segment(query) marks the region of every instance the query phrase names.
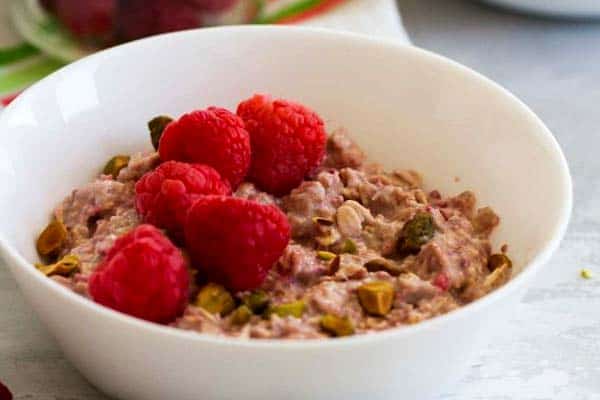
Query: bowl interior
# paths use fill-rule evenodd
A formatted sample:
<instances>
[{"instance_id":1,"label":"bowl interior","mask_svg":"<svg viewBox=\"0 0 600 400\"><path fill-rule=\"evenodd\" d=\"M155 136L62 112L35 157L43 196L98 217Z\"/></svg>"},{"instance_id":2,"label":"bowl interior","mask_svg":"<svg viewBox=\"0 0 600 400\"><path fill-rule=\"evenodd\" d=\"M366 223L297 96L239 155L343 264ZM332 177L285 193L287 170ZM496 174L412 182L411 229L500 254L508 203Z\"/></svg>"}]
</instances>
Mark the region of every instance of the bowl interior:
<instances>
[{"instance_id":1,"label":"bowl interior","mask_svg":"<svg viewBox=\"0 0 600 400\"><path fill-rule=\"evenodd\" d=\"M74 188L91 180L110 156L151 149L145 123L156 114L177 114L215 104L234 110L239 101L258 91L308 104L323 116L329 128L346 127L372 158L390 168L412 168L423 173L427 187L451 195L470 188L477 193L481 205L491 205L503 220L493 239L495 248L506 243L519 271L563 229L570 204L570 181L562 153L542 123L525 107L505 91L467 69L420 50L383 41L316 30L230 27L172 34L121 46L68 66L25 92L0 118L3 145L0 149L1 205L0 232L4 240L28 260L35 261L34 239L59 201Z\"/></svg>"}]
</instances>

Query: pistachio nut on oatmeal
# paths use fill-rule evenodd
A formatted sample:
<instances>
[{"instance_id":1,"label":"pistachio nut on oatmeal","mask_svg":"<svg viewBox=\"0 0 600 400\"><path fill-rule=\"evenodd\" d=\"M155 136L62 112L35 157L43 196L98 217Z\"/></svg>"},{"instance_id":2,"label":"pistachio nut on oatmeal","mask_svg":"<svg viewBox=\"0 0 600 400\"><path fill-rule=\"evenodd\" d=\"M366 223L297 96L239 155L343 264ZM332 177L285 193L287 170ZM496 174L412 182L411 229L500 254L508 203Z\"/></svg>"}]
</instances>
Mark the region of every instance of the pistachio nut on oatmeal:
<instances>
[{"instance_id":1,"label":"pistachio nut on oatmeal","mask_svg":"<svg viewBox=\"0 0 600 400\"><path fill-rule=\"evenodd\" d=\"M500 219L490 207L477 208L475 194L469 191L446 197L438 191L425 191L420 174L411 170L386 170L371 162L343 128L327 134L322 120L315 112L298 103L257 94L239 105L236 113L217 107L193 111L176 119L159 115L148 123L155 152L113 156L94 180L72 192L55 210L49 223L37 238L36 247L42 261L35 266L42 273L83 296L118 311L153 322L202 333L242 338L305 339L344 337L410 325L457 309L495 290L510 279L513 265L505 249L494 253L489 238Z\"/></svg>"}]
</instances>

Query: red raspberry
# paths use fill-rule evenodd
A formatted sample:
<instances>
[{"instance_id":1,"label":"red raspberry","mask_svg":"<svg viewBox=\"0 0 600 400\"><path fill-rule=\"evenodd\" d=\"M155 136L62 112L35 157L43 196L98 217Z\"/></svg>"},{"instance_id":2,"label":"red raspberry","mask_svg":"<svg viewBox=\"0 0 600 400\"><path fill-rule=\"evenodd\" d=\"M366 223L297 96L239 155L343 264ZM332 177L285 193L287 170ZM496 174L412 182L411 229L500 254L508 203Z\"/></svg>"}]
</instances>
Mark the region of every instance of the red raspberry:
<instances>
[{"instance_id":1,"label":"red raspberry","mask_svg":"<svg viewBox=\"0 0 600 400\"><path fill-rule=\"evenodd\" d=\"M283 195L299 185L307 175L320 164L325 152L326 135L323 122L317 114L302 105L284 100L272 100L269 96L261 95L256 95L238 105L237 114L243 119L251 138L252 158L249 174L250 179L256 183L261 189L276 195Z\"/></svg>"},{"instance_id":2,"label":"red raspberry","mask_svg":"<svg viewBox=\"0 0 600 400\"><path fill-rule=\"evenodd\" d=\"M201 16L197 9L183 0L128 0L119 2L118 25L118 35L120 40L131 40L159 33L192 28L201 26L202 20Z\"/></svg>"},{"instance_id":3,"label":"red raspberry","mask_svg":"<svg viewBox=\"0 0 600 400\"><path fill-rule=\"evenodd\" d=\"M185 227L186 244L192 258L208 278L220 282L234 291L247 290L260 286L272 266L281 256L290 239L290 227L286 217L276 206L262 204L239 198L219 196L205 196L195 202L188 214Z\"/></svg>"},{"instance_id":4,"label":"red raspberry","mask_svg":"<svg viewBox=\"0 0 600 400\"><path fill-rule=\"evenodd\" d=\"M228 183L222 180L217 171L206 165L190 164L174 161L169 161L162 164L154 170L147 173L139 179L135 186L136 196L135 201L137 210L146 222L167 230L177 239L183 239L183 229L187 212L195 200L204 195L210 194L229 195L231 191Z\"/></svg>"},{"instance_id":5,"label":"red raspberry","mask_svg":"<svg viewBox=\"0 0 600 400\"><path fill-rule=\"evenodd\" d=\"M117 10L117 0L100 0L92 1L70 0L55 0L52 5L54 11L59 19L75 36L89 40L96 40L102 42L106 41L112 34Z\"/></svg>"},{"instance_id":6,"label":"red raspberry","mask_svg":"<svg viewBox=\"0 0 600 400\"><path fill-rule=\"evenodd\" d=\"M183 1L163 0L158 0L158 17L156 23L156 33L171 32L175 31L200 27L202 24L200 15L195 8L187 4Z\"/></svg>"},{"instance_id":7,"label":"red raspberry","mask_svg":"<svg viewBox=\"0 0 600 400\"><path fill-rule=\"evenodd\" d=\"M195 6L199 9L203 11L212 12L217 12L226 10L231 7L235 4L242 0L188 0L189 3Z\"/></svg>"},{"instance_id":8,"label":"red raspberry","mask_svg":"<svg viewBox=\"0 0 600 400\"><path fill-rule=\"evenodd\" d=\"M120 1L119 10L117 21L118 21L117 27L118 37L120 41L133 40L156 33L155 24L157 17L157 11L154 5L155 0L129 0L127 1Z\"/></svg>"},{"instance_id":9,"label":"red raspberry","mask_svg":"<svg viewBox=\"0 0 600 400\"><path fill-rule=\"evenodd\" d=\"M161 323L167 323L173 320L183 312L187 302L189 279L186 263L179 249L172 244L158 229L150 225L141 225L117 240L89 279L89 292L94 301L113 309L146 320Z\"/></svg>"},{"instance_id":10,"label":"red raspberry","mask_svg":"<svg viewBox=\"0 0 600 400\"><path fill-rule=\"evenodd\" d=\"M165 129L159 143L159 153L162 161L173 160L207 164L216 169L222 177L228 180L234 190L244 178L250 163L250 139L242 120L234 114L222 108L211 107L206 110L200 110L185 114L177 120L170 123Z\"/></svg>"},{"instance_id":11,"label":"red raspberry","mask_svg":"<svg viewBox=\"0 0 600 400\"><path fill-rule=\"evenodd\" d=\"M12 394L8 388L1 382L0 383L0 400L12 400L13 398Z\"/></svg>"}]
</instances>

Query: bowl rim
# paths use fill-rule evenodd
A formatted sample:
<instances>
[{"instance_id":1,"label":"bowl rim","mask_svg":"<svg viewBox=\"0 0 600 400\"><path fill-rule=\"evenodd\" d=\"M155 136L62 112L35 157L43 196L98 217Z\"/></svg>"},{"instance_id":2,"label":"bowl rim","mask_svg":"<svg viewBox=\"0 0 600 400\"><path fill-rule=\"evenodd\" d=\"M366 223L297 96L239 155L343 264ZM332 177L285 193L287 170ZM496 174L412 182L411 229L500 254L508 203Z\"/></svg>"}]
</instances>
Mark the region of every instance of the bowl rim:
<instances>
[{"instance_id":1,"label":"bowl rim","mask_svg":"<svg viewBox=\"0 0 600 400\"><path fill-rule=\"evenodd\" d=\"M460 320L481 309L492 305L502 298L514 294L526 284L550 258L559 245L566 232L573 205L572 182L567 161L557 141L542 121L521 101L507 90L488 78L448 58L414 46L399 43L389 38L376 38L366 35L320 28L269 26L232 26L195 29L159 35L134 41L107 49L81 59L60 69L28 88L0 114L0 127L18 105L26 102L29 96L55 81L60 76L72 70L84 67L98 58L125 53L131 47L191 37L201 38L204 34L220 31L227 35L242 34L289 35L293 40L305 36L326 38L332 41L355 41L371 46L381 46L391 52L400 50L411 52L433 63L442 64L454 73L466 74L514 103L515 110L520 110L538 128L535 133L540 141L545 143L560 166L560 183L563 193L560 214L545 245L523 268L520 273L503 286L484 297L450 312L412 325L394 328L372 333L340 338L320 340L284 339L243 339L195 332L150 322L127 315L96 303L68 289L31 268L31 264L9 242L0 231L0 252L4 257L7 264L12 263L17 268L23 268L28 278L36 280L48 289L52 295L60 296L77 307L84 308L90 313L96 313L102 318L109 318L132 329L142 329L155 335L221 346L244 348L273 348L289 350L297 350L346 347L371 344L393 338L397 339L437 329L453 321Z\"/></svg>"},{"instance_id":2,"label":"bowl rim","mask_svg":"<svg viewBox=\"0 0 600 400\"><path fill-rule=\"evenodd\" d=\"M600 4L597 3L592 6L589 2L577 2L577 0L572 0L569 2L561 2L560 4L555 0L550 3L528 0L481 0L485 5L498 8L510 12L522 14L529 14L535 16L553 19L597 20L600 16Z\"/></svg>"}]
</instances>

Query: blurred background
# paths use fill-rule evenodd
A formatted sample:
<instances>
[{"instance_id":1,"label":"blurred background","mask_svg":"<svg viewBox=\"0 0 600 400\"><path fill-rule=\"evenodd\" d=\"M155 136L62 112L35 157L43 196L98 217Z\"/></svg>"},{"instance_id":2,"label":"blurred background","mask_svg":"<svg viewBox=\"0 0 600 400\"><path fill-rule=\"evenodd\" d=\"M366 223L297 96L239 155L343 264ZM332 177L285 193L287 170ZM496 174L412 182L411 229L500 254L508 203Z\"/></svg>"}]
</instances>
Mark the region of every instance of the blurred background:
<instances>
[{"instance_id":1,"label":"blurred background","mask_svg":"<svg viewBox=\"0 0 600 400\"><path fill-rule=\"evenodd\" d=\"M59 67L100 48L128 40L167 31L228 23L274 23L330 27L380 36L402 43L410 43L446 56L480 72L508 89L534 110L555 134L567 157L575 183L575 205L571 226L560 250L541 274L506 327L477 359L459 384L450 388L438 400L542 400L547 399L600 400L600 195L600 131L600 0L494 0L506 8L500 8L472 0L210 0L0 0L0 102L6 104L22 89ZM86 382L68 363L19 295L15 284L4 269L0 267L0 379L10 387L17 399L107 399ZM583 267L592 270L593 277L587 281L578 274Z\"/></svg>"}]
</instances>

